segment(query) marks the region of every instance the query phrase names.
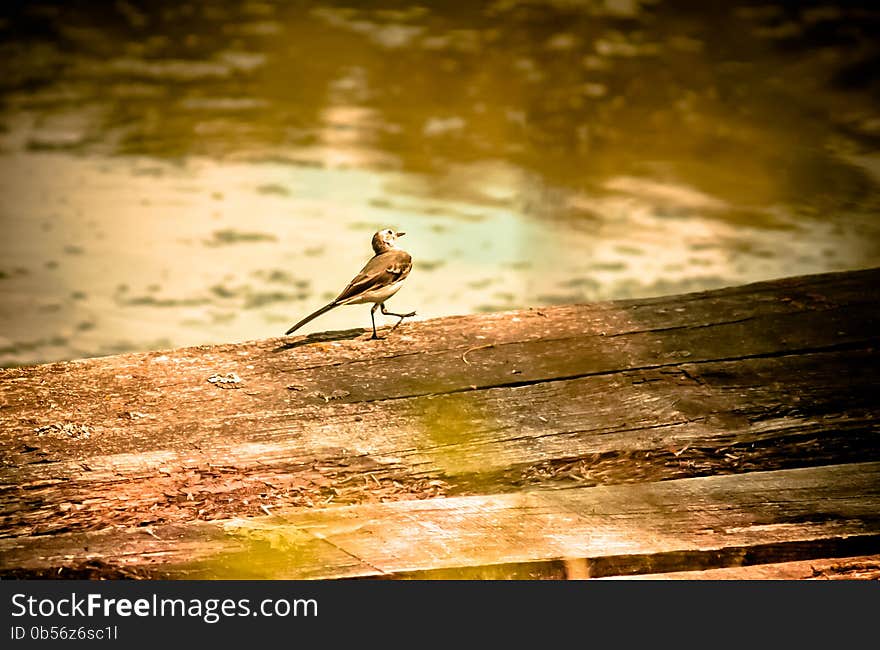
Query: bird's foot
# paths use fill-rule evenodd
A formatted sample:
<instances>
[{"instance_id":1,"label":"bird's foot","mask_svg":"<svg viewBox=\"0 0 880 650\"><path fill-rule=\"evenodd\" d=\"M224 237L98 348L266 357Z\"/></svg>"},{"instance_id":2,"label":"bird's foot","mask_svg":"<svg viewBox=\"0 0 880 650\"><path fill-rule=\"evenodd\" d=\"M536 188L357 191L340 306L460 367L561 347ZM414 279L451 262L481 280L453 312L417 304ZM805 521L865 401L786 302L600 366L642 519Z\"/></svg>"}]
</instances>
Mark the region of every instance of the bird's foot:
<instances>
[{"instance_id":1,"label":"bird's foot","mask_svg":"<svg viewBox=\"0 0 880 650\"><path fill-rule=\"evenodd\" d=\"M392 327L390 331L392 332L402 323L405 318L415 316L416 312L412 312L404 315L400 315L398 322Z\"/></svg>"}]
</instances>

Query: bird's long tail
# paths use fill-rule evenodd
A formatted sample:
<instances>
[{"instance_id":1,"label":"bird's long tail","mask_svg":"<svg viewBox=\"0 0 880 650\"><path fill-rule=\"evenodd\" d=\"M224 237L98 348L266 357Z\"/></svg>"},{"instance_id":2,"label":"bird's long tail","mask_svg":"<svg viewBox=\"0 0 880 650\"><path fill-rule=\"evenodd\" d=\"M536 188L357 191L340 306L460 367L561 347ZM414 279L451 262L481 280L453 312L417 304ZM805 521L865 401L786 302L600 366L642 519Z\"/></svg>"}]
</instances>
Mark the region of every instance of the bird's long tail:
<instances>
[{"instance_id":1,"label":"bird's long tail","mask_svg":"<svg viewBox=\"0 0 880 650\"><path fill-rule=\"evenodd\" d=\"M314 319L336 307L341 303L335 301L328 304L302 319L285 332L285 335L289 335L301 327L305 325Z\"/></svg>"}]
</instances>

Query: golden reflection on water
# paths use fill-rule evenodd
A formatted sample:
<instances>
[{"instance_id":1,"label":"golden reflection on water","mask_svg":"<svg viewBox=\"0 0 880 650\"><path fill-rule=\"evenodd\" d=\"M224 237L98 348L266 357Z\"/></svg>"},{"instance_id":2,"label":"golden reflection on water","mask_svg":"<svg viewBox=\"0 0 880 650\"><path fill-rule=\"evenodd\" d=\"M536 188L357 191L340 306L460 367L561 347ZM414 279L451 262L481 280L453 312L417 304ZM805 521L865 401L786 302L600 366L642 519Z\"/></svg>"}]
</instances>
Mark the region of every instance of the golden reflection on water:
<instances>
[{"instance_id":1,"label":"golden reflection on water","mask_svg":"<svg viewBox=\"0 0 880 650\"><path fill-rule=\"evenodd\" d=\"M684 2L568 2L503 0L427 7L395 3L121 2L101 13L63 2L15 3L0 9L0 52L7 63L0 98L0 363L25 363L132 350L273 336L338 292L367 258L370 232L387 224L404 229L416 268L394 303L423 317L686 291L794 274L870 266L880 263L878 128L875 30L880 14L873 6L739 2L711 8ZM370 325L366 312L352 308L334 311L310 325L309 331Z\"/></svg>"}]
</instances>

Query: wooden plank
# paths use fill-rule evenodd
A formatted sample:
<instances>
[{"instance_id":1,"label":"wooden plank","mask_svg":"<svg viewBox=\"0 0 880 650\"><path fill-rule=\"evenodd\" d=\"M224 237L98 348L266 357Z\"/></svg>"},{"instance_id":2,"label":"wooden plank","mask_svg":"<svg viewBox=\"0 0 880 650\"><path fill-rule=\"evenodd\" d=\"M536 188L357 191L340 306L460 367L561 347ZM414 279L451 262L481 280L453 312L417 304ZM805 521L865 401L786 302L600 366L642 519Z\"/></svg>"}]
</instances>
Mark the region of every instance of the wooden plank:
<instances>
[{"instance_id":1,"label":"wooden plank","mask_svg":"<svg viewBox=\"0 0 880 650\"><path fill-rule=\"evenodd\" d=\"M270 517L230 520L193 526L157 527L147 532L135 529L105 530L88 535L74 534L0 539L3 566L36 570L66 566L75 572L79 564L95 559L151 577L264 578L268 567L285 578L413 575L431 578L431 572L484 567L582 560L598 575L645 573L662 566L665 571L730 562L755 548L767 559L795 545L802 556L817 547L824 555L880 553L880 463L862 463L624 485L551 490L310 509L296 509ZM150 550L140 551L132 536L142 537ZM201 535L212 541L213 546L195 544Z\"/></svg>"},{"instance_id":2,"label":"wooden plank","mask_svg":"<svg viewBox=\"0 0 880 650\"><path fill-rule=\"evenodd\" d=\"M199 546L201 521L257 516L295 507L517 492L524 488L605 485L880 460L878 345L880 335L880 269L791 279L697 294L426 321L405 325L386 341L367 342L360 331L111 357L0 371L0 538L89 533L112 526L148 530L179 524L193 525L192 546ZM206 380L230 371L243 380L226 390ZM375 570L353 561L349 570L355 576Z\"/></svg>"},{"instance_id":3,"label":"wooden plank","mask_svg":"<svg viewBox=\"0 0 880 650\"><path fill-rule=\"evenodd\" d=\"M510 490L526 485L587 485L691 476L854 460L880 460L877 425L880 378L875 371L877 353L843 352L706 364L667 374L641 372L390 402L353 412L350 405L332 405L322 422L302 421L282 433L272 430L245 444L234 436L180 443L174 450L105 455L88 440L71 441L59 436L32 437L27 443L32 463L0 472L5 485L0 491L0 530L7 535L95 529L111 524L140 525L193 519L265 514L264 508L319 504L329 499L344 502ZM77 460L38 462L64 457L72 448L84 452ZM772 377L789 377L785 391L778 390Z\"/></svg>"},{"instance_id":4,"label":"wooden plank","mask_svg":"<svg viewBox=\"0 0 880 650\"><path fill-rule=\"evenodd\" d=\"M568 377L695 362L704 357L712 360L798 353L804 350L866 345L877 339L880 270L769 284L647 301L557 308L414 323L398 337L374 343L345 340L309 344L309 338L287 344L277 339L237 345L190 348L172 352L126 355L2 371L4 431L27 435L36 423L47 423L47 409L57 419L91 424L108 450L133 452L179 441L179 434L201 427L204 411L215 412L214 427L243 412L266 412L266 416L296 414L306 417L321 413L330 401L334 404L390 398L404 394L427 394L564 379ZM237 372L243 379L240 390L221 391L205 380L217 372ZM150 428L151 438L129 434ZM289 384L304 390L286 390Z\"/></svg>"},{"instance_id":5,"label":"wooden plank","mask_svg":"<svg viewBox=\"0 0 880 650\"><path fill-rule=\"evenodd\" d=\"M877 348L869 334L876 335L878 271L810 278L673 298L582 307L421 323L401 340L379 342L397 350L392 355L370 356L363 341L341 341L277 350L279 341L99 359L1 372L3 429L0 433L0 534L11 535L259 514L268 508L321 503L328 499L350 502L492 491L571 480L583 484L693 476L709 472L790 467L805 463L877 459ZM453 358L442 366L446 393L360 402L326 392L288 389L290 373L346 373L348 384L390 386L382 377L398 372L409 378L400 360L433 370L438 354ZM563 345L584 376L569 377L571 365L554 369L546 348L519 353L542 361L541 372L521 381L504 347L540 345L554 341ZM720 328L728 332L713 344L718 357L749 351L760 356L696 362L684 342L699 334L707 347ZM638 352L645 336L654 337L642 355L647 367L632 369L634 351L617 358L604 347L608 339ZM602 337L595 332L603 323L620 327L631 311L655 330L633 329ZM206 381L214 372L237 371L246 379L242 389L222 390ZM805 351L799 344L824 332L829 351ZM687 361L658 364L655 356L668 347ZM475 390L459 390L479 370L484 383ZM856 336L837 346L843 320ZM775 338L767 339L768 320L779 318ZM291 370L303 354L312 366ZM475 350L478 340L506 341ZM617 369L595 364L597 359L615 360ZM451 345L457 335L466 343Z\"/></svg>"}]
</instances>

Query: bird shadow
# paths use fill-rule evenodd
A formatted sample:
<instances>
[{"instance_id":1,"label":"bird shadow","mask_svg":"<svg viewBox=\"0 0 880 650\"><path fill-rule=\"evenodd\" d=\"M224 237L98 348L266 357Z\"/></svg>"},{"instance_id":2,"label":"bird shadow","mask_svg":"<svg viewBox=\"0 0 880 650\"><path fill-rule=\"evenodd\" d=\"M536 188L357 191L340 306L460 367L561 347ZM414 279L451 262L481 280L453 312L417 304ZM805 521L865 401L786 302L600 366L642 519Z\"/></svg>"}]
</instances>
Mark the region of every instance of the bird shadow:
<instances>
[{"instance_id":1,"label":"bird shadow","mask_svg":"<svg viewBox=\"0 0 880 650\"><path fill-rule=\"evenodd\" d=\"M365 329L349 329L347 330L340 330L323 332L310 334L303 338L287 343L283 344L272 350L272 352L279 352L288 350L315 343L355 339L364 334Z\"/></svg>"}]
</instances>

